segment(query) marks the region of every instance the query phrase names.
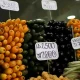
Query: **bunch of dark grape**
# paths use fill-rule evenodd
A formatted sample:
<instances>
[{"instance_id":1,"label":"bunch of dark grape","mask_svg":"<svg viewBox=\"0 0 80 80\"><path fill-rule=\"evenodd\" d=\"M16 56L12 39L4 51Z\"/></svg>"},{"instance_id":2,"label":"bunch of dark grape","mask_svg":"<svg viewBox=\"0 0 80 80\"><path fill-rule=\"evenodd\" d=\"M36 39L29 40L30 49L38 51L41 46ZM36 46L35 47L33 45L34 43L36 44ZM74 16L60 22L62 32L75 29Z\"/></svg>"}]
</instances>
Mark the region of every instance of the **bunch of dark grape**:
<instances>
[{"instance_id":1,"label":"bunch of dark grape","mask_svg":"<svg viewBox=\"0 0 80 80\"><path fill-rule=\"evenodd\" d=\"M56 60L53 60L53 63L51 64L52 66L50 67L52 67L50 71L52 74L55 74L59 76L63 73L64 68L67 67L67 63L75 60L74 50L73 49L71 44L71 40L73 36L72 33L72 29L71 28L67 28L67 25L64 21L60 21L50 20L47 25L45 29L46 38L45 39L50 42L56 42L58 46L59 56L60 57Z\"/></svg>"}]
</instances>

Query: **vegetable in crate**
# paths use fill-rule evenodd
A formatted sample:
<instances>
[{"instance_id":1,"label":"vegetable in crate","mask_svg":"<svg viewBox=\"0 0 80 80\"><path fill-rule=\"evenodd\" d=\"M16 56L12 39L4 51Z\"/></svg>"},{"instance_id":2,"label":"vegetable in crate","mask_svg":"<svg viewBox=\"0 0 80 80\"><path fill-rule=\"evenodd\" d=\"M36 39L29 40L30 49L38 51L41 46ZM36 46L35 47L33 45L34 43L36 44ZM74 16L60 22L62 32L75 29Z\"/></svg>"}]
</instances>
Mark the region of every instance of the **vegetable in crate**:
<instances>
[{"instance_id":1,"label":"vegetable in crate","mask_svg":"<svg viewBox=\"0 0 80 80\"><path fill-rule=\"evenodd\" d=\"M80 76L79 72L80 74L80 61L72 61L74 62L69 62L68 64L68 68L65 68L63 74L63 76L65 76L69 78L71 80L79 80L80 79L79 74Z\"/></svg>"}]
</instances>

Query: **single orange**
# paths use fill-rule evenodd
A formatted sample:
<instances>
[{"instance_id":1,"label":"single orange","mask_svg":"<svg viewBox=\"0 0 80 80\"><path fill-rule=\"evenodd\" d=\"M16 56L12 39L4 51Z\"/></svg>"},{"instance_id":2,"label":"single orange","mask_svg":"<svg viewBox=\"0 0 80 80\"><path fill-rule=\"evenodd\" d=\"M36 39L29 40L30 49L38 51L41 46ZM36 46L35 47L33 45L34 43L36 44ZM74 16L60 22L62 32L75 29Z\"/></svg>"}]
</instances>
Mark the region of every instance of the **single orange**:
<instances>
[{"instance_id":1,"label":"single orange","mask_svg":"<svg viewBox=\"0 0 80 80\"><path fill-rule=\"evenodd\" d=\"M77 53L80 53L80 50L77 50Z\"/></svg>"},{"instance_id":2,"label":"single orange","mask_svg":"<svg viewBox=\"0 0 80 80\"><path fill-rule=\"evenodd\" d=\"M4 60L6 62L10 62L10 57L5 57Z\"/></svg>"},{"instance_id":3,"label":"single orange","mask_svg":"<svg viewBox=\"0 0 80 80\"><path fill-rule=\"evenodd\" d=\"M76 53L76 55L79 59L80 56L80 53Z\"/></svg>"},{"instance_id":4,"label":"single orange","mask_svg":"<svg viewBox=\"0 0 80 80\"><path fill-rule=\"evenodd\" d=\"M19 37L15 37L14 40L16 43L19 42Z\"/></svg>"},{"instance_id":5,"label":"single orange","mask_svg":"<svg viewBox=\"0 0 80 80\"><path fill-rule=\"evenodd\" d=\"M6 80L7 78L7 74L3 73L1 74L0 75L0 79L2 80Z\"/></svg>"},{"instance_id":6,"label":"single orange","mask_svg":"<svg viewBox=\"0 0 80 80\"><path fill-rule=\"evenodd\" d=\"M19 77L19 80L25 80L25 78L26 77L23 76Z\"/></svg>"},{"instance_id":7,"label":"single orange","mask_svg":"<svg viewBox=\"0 0 80 80\"><path fill-rule=\"evenodd\" d=\"M11 23L11 19L8 19L6 22L7 25L10 25Z\"/></svg>"},{"instance_id":8,"label":"single orange","mask_svg":"<svg viewBox=\"0 0 80 80\"><path fill-rule=\"evenodd\" d=\"M79 32L79 28L78 27L74 27L73 32L75 33Z\"/></svg>"},{"instance_id":9,"label":"single orange","mask_svg":"<svg viewBox=\"0 0 80 80\"><path fill-rule=\"evenodd\" d=\"M16 46L21 47L22 44L21 43L17 43Z\"/></svg>"},{"instance_id":10,"label":"single orange","mask_svg":"<svg viewBox=\"0 0 80 80\"><path fill-rule=\"evenodd\" d=\"M10 43L11 47L15 46L15 41L13 41Z\"/></svg>"},{"instance_id":11,"label":"single orange","mask_svg":"<svg viewBox=\"0 0 80 80\"><path fill-rule=\"evenodd\" d=\"M22 60L23 59L23 55L21 54L17 54L17 59Z\"/></svg>"},{"instance_id":12,"label":"single orange","mask_svg":"<svg viewBox=\"0 0 80 80\"><path fill-rule=\"evenodd\" d=\"M0 35L3 35L4 33L4 28L2 27L0 27Z\"/></svg>"},{"instance_id":13,"label":"single orange","mask_svg":"<svg viewBox=\"0 0 80 80\"><path fill-rule=\"evenodd\" d=\"M18 53L22 53L23 51L22 47L21 49L20 47Z\"/></svg>"},{"instance_id":14,"label":"single orange","mask_svg":"<svg viewBox=\"0 0 80 80\"><path fill-rule=\"evenodd\" d=\"M16 61L10 61L9 64L10 67L12 67L16 66Z\"/></svg>"},{"instance_id":15,"label":"single orange","mask_svg":"<svg viewBox=\"0 0 80 80\"><path fill-rule=\"evenodd\" d=\"M5 47L7 51L11 49L11 45L6 45Z\"/></svg>"},{"instance_id":16,"label":"single orange","mask_svg":"<svg viewBox=\"0 0 80 80\"><path fill-rule=\"evenodd\" d=\"M5 54L5 56L9 56L10 55L10 51L6 51Z\"/></svg>"},{"instance_id":17,"label":"single orange","mask_svg":"<svg viewBox=\"0 0 80 80\"><path fill-rule=\"evenodd\" d=\"M7 45L8 41L7 40L3 40L2 44L3 42L3 45Z\"/></svg>"},{"instance_id":18,"label":"single orange","mask_svg":"<svg viewBox=\"0 0 80 80\"><path fill-rule=\"evenodd\" d=\"M7 26L5 26L4 29L5 32L8 32L9 31L9 27Z\"/></svg>"},{"instance_id":19,"label":"single orange","mask_svg":"<svg viewBox=\"0 0 80 80\"><path fill-rule=\"evenodd\" d=\"M9 63L4 63L3 66L4 70L5 69L9 68Z\"/></svg>"},{"instance_id":20,"label":"single orange","mask_svg":"<svg viewBox=\"0 0 80 80\"><path fill-rule=\"evenodd\" d=\"M17 53L19 51L19 47L18 46L14 46L13 48L12 46L11 52L13 53Z\"/></svg>"},{"instance_id":21,"label":"single orange","mask_svg":"<svg viewBox=\"0 0 80 80\"><path fill-rule=\"evenodd\" d=\"M9 28L11 30L13 30L14 26L12 25L10 25Z\"/></svg>"},{"instance_id":22,"label":"single orange","mask_svg":"<svg viewBox=\"0 0 80 80\"><path fill-rule=\"evenodd\" d=\"M75 32L74 37L79 37L80 35L80 33L76 33Z\"/></svg>"},{"instance_id":23,"label":"single orange","mask_svg":"<svg viewBox=\"0 0 80 80\"><path fill-rule=\"evenodd\" d=\"M12 80L21 80L19 78L15 78Z\"/></svg>"},{"instance_id":24,"label":"single orange","mask_svg":"<svg viewBox=\"0 0 80 80\"><path fill-rule=\"evenodd\" d=\"M24 40L25 39L21 38L19 40L20 43L24 42Z\"/></svg>"},{"instance_id":25,"label":"single orange","mask_svg":"<svg viewBox=\"0 0 80 80\"><path fill-rule=\"evenodd\" d=\"M4 47L0 47L0 52L1 54L6 52L6 49Z\"/></svg>"},{"instance_id":26,"label":"single orange","mask_svg":"<svg viewBox=\"0 0 80 80\"><path fill-rule=\"evenodd\" d=\"M4 36L0 36L0 41L2 41L6 38Z\"/></svg>"},{"instance_id":27,"label":"single orange","mask_svg":"<svg viewBox=\"0 0 80 80\"><path fill-rule=\"evenodd\" d=\"M22 65L22 61L20 60L16 60L16 64L19 66Z\"/></svg>"},{"instance_id":28,"label":"single orange","mask_svg":"<svg viewBox=\"0 0 80 80\"><path fill-rule=\"evenodd\" d=\"M4 34L5 39L9 38L8 37L8 33L7 32L5 33Z\"/></svg>"},{"instance_id":29,"label":"single orange","mask_svg":"<svg viewBox=\"0 0 80 80\"><path fill-rule=\"evenodd\" d=\"M5 54L0 54L0 59L3 60L5 56L3 55Z\"/></svg>"},{"instance_id":30,"label":"single orange","mask_svg":"<svg viewBox=\"0 0 80 80\"><path fill-rule=\"evenodd\" d=\"M14 26L15 20L16 19L13 19L12 18L11 22Z\"/></svg>"},{"instance_id":31,"label":"single orange","mask_svg":"<svg viewBox=\"0 0 80 80\"><path fill-rule=\"evenodd\" d=\"M19 24L17 23L15 23L14 26L15 29L17 27L18 29Z\"/></svg>"},{"instance_id":32,"label":"single orange","mask_svg":"<svg viewBox=\"0 0 80 80\"><path fill-rule=\"evenodd\" d=\"M23 25L26 24L27 21L25 20L21 20L21 22L19 22Z\"/></svg>"},{"instance_id":33,"label":"single orange","mask_svg":"<svg viewBox=\"0 0 80 80\"><path fill-rule=\"evenodd\" d=\"M18 67L17 65L13 67L13 71L14 73L19 71L19 65Z\"/></svg>"},{"instance_id":34,"label":"single orange","mask_svg":"<svg viewBox=\"0 0 80 80\"><path fill-rule=\"evenodd\" d=\"M22 32L23 32L23 28L22 24L19 24L19 31Z\"/></svg>"},{"instance_id":35,"label":"single orange","mask_svg":"<svg viewBox=\"0 0 80 80\"><path fill-rule=\"evenodd\" d=\"M21 18L17 18L16 20L15 18L15 23L18 23L19 24L21 20L19 19Z\"/></svg>"},{"instance_id":36,"label":"single orange","mask_svg":"<svg viewBox=\"0 0 80 80\"><path fill-rule=\"evenodd\" d=\"M10 35L7 40L9 44L10 43L11 43L13 39L12 35L11 37Z\"/></svg>"},{"instance_id":37,"label":"single orange","mask_svg":"<svg viewBox=\"0 0 80 80\"><path fill-rule=\"evenodd\" d=\"M10 55L11 60L12 59L16 59L16 54L12 53Z\"/></svg>"},{"instance_id":38,"label":"single orange","mask_svg":"<svg viewBox=\"0 0 80 80\"><path fill-rule=\"evenodd\" d=\"M15 32L18 31L18 27L14 27L14 30Z\"/></svg>"},{"instance_id":39,"label":"single orange","mask_svg":"<svg viewBox=\"0 0 80 80\"><path fill-rule=\"evenodd\" d=\"M12 76L13 75L7 75L7 80L11 80Z\"/></svg>"},{"instance_id":40,"label":"single orange","mask_svg":"<svg viewBox=\"0 0 80 80\"><path fill-rule=\"evenodd\" d=\"M5 27L6 26L6 22L2 22L2 26Z\"/></svg>"},{"instance_id":41,"label":"single orange","mask_svg":"<svg viewBox=\"0 0 80 80\"><path fill-rule=\"evenodd\" d=\"M0 60L0 65L2 66L4 64L4 60Z\"/></svg>"},{"instance_id":42,"label":"single orange","mask_svg":"<svg viewBox=\"0 0 80 80\"><path fill-rule=\"evenodd\" d=\"M16 76L16 73L12 73L12 78L16 78L17 74Z\"/></svg>"},{"instance_id":43,"label":"single orange","mask_svg":"<svg viewBox=\"0 0 80 80\"><path fill-rule=\"evenodd\" d=\"M14 30L9 30L9 36L10 36L14 37L14 33L15 35Z\"/></svg>"},{"instance_id":44,"label":"single orange","mask_svg":"<svg viewBox=\"0 0 80 80\"><path fill-rule=\"evenodd\" d=\"M0 42L0 47L2 47L2 42Z\"/></svg>"},{"instance_id":45,"label":"single orange","mask_svg":"<svg viewBox=\"0 0 80 80\"><path fill-rule=\"evenodd\" d=\"M15 37L20 37L20 32L18 31L15 32Z\"/></svg>"},{"instance_id":46,"label":"single orange","mask_svg":"<svg viewBox=\"0 0 80 80\"><path fill-rule=\"evenodd\" d=\"M24 32L21 32L21 33L20 37L23 38L24 38Z\"/></svg>"},{"instance_id":47,"label":"single orange","mask_svg":"<svg viewBox=\"0 0 80 80\"><path fill-rule=\"evenodd\" d=\"M20 71L19 71L16 73L18 77L22 76L22 72Z\"/></svg>"},{"instance_id":48,"label":"single orange","mask_svg":"<svg viewBox=\"0 0 80 80\"><path fill-rule=\"evenodd\" d=\"M26 24L25 26L24 24L23 28L23 32L26 33L28 30L29 32L29 29Z\"/></svg>"},{"instance_id":49,"label":"single orange","mask_svg":"<svg viewBox=\"0 0 80 80\"><path fill-rule=\"evenodd\" d=\"M20 65L19 70L22 70L20 71L25 70L25 65Z\"/></svg>"},{"instance_id":50,"label":"single orange","mask_svg":"<svg viewBox=\"0 0 80 80\"><path fill-rule=\"evenodd\" d=\"M5 68L5 73L9 75L13 73L13 69L11 68L7 68L6 70Z\"/></svg>"}]
</instances>

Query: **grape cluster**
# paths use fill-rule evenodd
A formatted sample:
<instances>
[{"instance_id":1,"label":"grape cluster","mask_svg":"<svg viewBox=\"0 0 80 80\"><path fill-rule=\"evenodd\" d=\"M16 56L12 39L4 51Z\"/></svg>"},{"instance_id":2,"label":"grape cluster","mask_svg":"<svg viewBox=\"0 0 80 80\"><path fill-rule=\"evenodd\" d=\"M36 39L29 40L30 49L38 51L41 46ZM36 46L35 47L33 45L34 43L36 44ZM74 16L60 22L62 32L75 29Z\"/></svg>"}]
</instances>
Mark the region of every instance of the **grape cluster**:
<instances>
[{"instance_id":1,"label":"grape cluster","mask_svg":"<svg viewBox=\"0 0 80 80\"><path fill-rule=\"evenodd\" d=\"M47 36L46 35L46 40L52 42L56 42L58 46L59 56L59 58L58 59L53 61L53 64L51 64L53 68L53 69L50 70L52 74L55 74L59 76L63 73L64 68L67 67L67 63L72 61L75 60L74 53L74 51L71 44L71 38L73 37L72 34L72 29L71 28L67 28L66 23L63 21L58 21L52 20L48 22L48 24L45 29L45 32Z\"/></svg>"}]
</instances>

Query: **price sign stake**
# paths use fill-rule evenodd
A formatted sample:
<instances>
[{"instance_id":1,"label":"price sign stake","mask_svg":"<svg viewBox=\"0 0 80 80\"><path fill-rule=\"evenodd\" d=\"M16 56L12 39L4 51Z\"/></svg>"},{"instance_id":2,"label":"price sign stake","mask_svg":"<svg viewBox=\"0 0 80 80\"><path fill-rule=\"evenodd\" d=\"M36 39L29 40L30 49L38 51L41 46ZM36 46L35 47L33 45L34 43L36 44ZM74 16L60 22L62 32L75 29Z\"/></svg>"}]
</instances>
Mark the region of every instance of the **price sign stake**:
<instances>
[{"instance_id":1,"label":"price sign stake","mask_svg":"<svg viewBox=\"0 0 80 80\"><path fill-rule=\"evenodd\" d=\"M72 30L72 34L74 38L73 26L71 26ZM75 60L77 60L76 55L76 49L75 52Z\"/></svg>"},{"instance_id":2,"label":"price sign stake","mask_svg":"<svg viewBox=\"0 0 80 80\"><path fill-rule=\"evenodd\" d=\"M11 15L10 11L19 11L19 4L15 1L4 0L0 0L0 5L1 9L9 10L9 17L11 20Z\"/></svg>"},{"instance_id":3,"label":"price sign stake","mask_svg":"<svg viewBox=\"0 0 80 80\"><path fill-rule=\"evenodd\" d=\"M59 57L57 44L54 42L39 42L35 44L35 46L36 58L41 61L46 60L47 60L48 66L48 71L49 73L49 68L50 64L49 60L54 60L59 58L57 57Z\"/></svg>"}]
</instances>

